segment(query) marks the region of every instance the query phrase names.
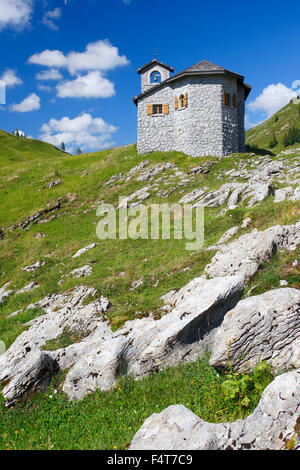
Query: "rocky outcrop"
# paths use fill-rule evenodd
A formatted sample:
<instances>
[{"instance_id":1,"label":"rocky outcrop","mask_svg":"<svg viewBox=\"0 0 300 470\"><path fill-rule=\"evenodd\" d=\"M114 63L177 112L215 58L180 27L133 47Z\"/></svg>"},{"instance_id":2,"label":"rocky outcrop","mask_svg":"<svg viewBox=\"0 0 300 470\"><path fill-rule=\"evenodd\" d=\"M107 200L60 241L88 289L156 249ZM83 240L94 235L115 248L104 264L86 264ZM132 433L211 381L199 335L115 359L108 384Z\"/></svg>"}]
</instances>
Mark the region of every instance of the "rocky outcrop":
<instances>
[{"instance_id":1,"label":"rocky outcrop","mask_svg":"<svg viewBox=\"0 0 300 470\"><path fill-rule=\"evenodd\" d=\"M49 203L46 208L36 213L25 220L18 225L19 228L23 228L24 230L28 230L34 225L40 222L42 222L40 218L47 216L60 209L62 205L62 199L58 199L55 203Z\"/></svg>"},{"instance_id":2,"label":"rocky outcrop","mask_svg":"<svg viewBox=\"0 0 300 470\"><path fill-rule=\"evenodd\" d=\"M94 289L81 286L63 294L54 294L46 297L40 301L29 306L28 308L39 307L44 309L46 313L34 319L28 323L29 329L23 332L0 359L0 381L5 382L11 382L13 379L13 387L9 384L4 388L3 393L4 397L13 401L27 391L27 384L35 383L34 374L40 375L40 369L45 370L45 364L51 364L41 350L47 341L58 337L66 330L83 332L86 336L91 332L104 325L108 329L108 325L103 319L102 315L108 308L109 304L108 300L103 297L87 305L83 305L84 300L91 296L96 294L96 290ZM17 384L20 384L20 389L17 388ZM51 358L51 353L46 356ZM30 374L27 369L31 370ZM39 352L41 356L39 360ZM34 355L31 354L35 351Z\"/></svg>"},{"instance_id":3,"label":"rocky outcrop","mask_svg":"<svg viewBox=\"0 0 300 470\"><path fill-rule=\"evenodd\" d=\"M248 234L242 235L241 237L227 245L223 245L213 258L210 264L206 266L205 271L210 277L232 275L238 273L242 273L248 278L252 277L258 269L260 263L269 260L275 253L279 249L283 249L294 250L300 243L300 223L288 226L274 226L262 232L255 230Z\"/></svg>"},{"instance_id":4,"label":"rocky outcrop","mask_svg":"<svg viewBox=\"0 0 300 470\"><path fill-rule=\"evenodd\" d=\"M62 180L60 179L53 181L49 183L45 186L45 189L50 189L57 186L62 184Z\"/></svg>"},{"instance_id":5,"label":"rocky outcrop","mask_svg":"<svg viewBox=\"0 0 300 470\"><path fill-rule=\"evenodd\" d=\"M41 262L39 259L38 261L34 263L31 265L24 267L22 270L26 272L33 272L41 268L41 267L45 265L45 262Z\"/></svg>"},{"instance_id":6,"label":"rocky outcrop","mask_svg":"<svg viewBox=\"0 0 300 470\"><path fill-rule=\"evenodd\" d=\"M95 243L92 243L94 244L91 244L77 251L73 256L73 258L76 258L80 256L90 250L94 248L99 244Z\"/></svg>"},{"instance_id":7,"label":"rocky outcrop","mask_svg":"<svg viewBox=\"0 0 300 470\"><path fill-rule=\"evenodd\" d=\"M16 294L21 294L33 291L34 290L39 287L39 284L38 284L33 281L27 285L17 291Z\"/></svg>"},{"instance_id":8,"label":"rocky outcrop","mask_svg":"<svg viewBox=\"0 0 300 470\"><path fill-rule=\"evenodd\" d=\"M222 423L218 424L208 423L201 419L191 411L182 405L172 405L159 414L154 414L148 418L132 440L130 450L242 450L246 449L261 450L276 450L285 449L288 441L294 437L300 421L300 369L278 376L265 390L257 407L248 418L230 423Z\"/></svg>"},{"instance_id":9,"label":"rocky outcrop","mask_svg":"<svg viewBox=\"0 0 300 470\"><path fill-rule=\"evenodd\" d=\"M274 197L274 202L281 202L288 198L293 192L293 188L290 186L288 187L275 190Z\"/></svg>"},{"instance_id":10,"label":"rocky outcrop","mask_svg":"<svg viewBox=\"0 0 300 470\"><path fill-rule=\"evenodd\" d=\"M171 312L156 321L150 317L127 322L123 328L115 333L111 331L108 323L102 314L106 312L109 304L107 299L101 298L87 305L82 305L85 299L97 292L93 289L82 286L64 294L53 294L28 307L39 307L44 309L46 313L28 323L29 329L21 334L0 360L0 381L9 382L14 379L17 384L33 383L33 371L27 381L27 370L31 365L28 354L35 350L40 350L48 340L56 338L67 329L71 331L84 331L86 338L81 342L53 352L45 352L59 368L71 368L65 380L64 390L70 398L80 398L97 388L107 390L115 385L119 376L128 373L137 378L144 376L151 371L192 359L200 354L211 345L215 329L221 322L225 314L235 306L242 296L244 285L244 276L230 276L209 280L202 278L196 278L168 299ZM3 395L13 401L28 389L18 390L16 386L8 386L3 389ZM44 371L44 355L38 362L37 353L33 356L36 362L32 370L39 374L39 367Z\"/></svg>"},{"instance_id":11,"label":"rocky outcrop","mask_svg":"<svg viewBox=\"0 0 300 470\"><path fill-rule=\"evenodd\" d=\"M10 290L7 289L10 284L11 283L7 283L1 287L0 290L0 307L3 302L5 298L9 297L13 292L14 291Z\"/></svg>"},{"instance_id":12,"label":"rocky outcrop","mask_svg":"<svg viewBox=\"0 0 300 470\"><path fill-rule=\"evenodd\" d=\"M244 278L240 276L231 276L210 280L199 278L195 279L173 295L171 300L173 309L166 315L156 321L150 317L127 322L124 328L106 338L75 364L68 374L63 388L70 398L78 399L97 388L107 390L115 385L120 375L129 374L137 378L141 377L152 371L195 358L210 346L214 332L214 328L220 324L226 312L234 306L241 297L244 285Z\"/></svg>"},{"instance_id":13,"label":"rocky outcrop","mask_svg":"<svg viewBox=\"0 0 300 470\"><path fill-rule=\"evenodd\" d=\"M212 354L210 360L210 364L215 367L226 367L230 364L241 373L251 371L260 361L267 361L275 373L292 368L300 368L300 289L283 288L269 291L261 295L251 297L240 301L235 308L226 314L221 326L217 329L212 348Z\"/></svg>"}]
</instances>

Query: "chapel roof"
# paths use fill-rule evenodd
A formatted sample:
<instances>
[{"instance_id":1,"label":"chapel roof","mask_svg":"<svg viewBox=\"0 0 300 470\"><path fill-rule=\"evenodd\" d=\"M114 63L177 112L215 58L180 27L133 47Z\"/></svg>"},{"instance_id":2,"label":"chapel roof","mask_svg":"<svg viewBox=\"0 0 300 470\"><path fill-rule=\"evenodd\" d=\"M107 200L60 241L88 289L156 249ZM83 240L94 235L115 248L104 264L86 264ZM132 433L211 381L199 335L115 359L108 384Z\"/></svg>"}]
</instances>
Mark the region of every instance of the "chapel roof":
<instances>
[{"instance_id":1,"label":"chapel roof","mask_svg":"<svg viewBox=\"0 0 300 470\"><path fill-rule=\"evenodd\" d=\"M153 60L149 62L143 66L141 67L137 70L138 74L142 73L143 71L149 67L153 66L155 64L167 69L172 72L174 72L174 68L157 60L158 59L153 59Z\"/></svg>"},{"instance_id":2,"label":"chapel roof","mask_svg":"<svg viewBox=\"0 0 300 470\"><path fill-rule=\"evenodd\" d=\"M251 86L244 83L244 76L231 71L206 60L202 60L196 64L172 76L142 93L133 98L134 103L137 105L139 99L149 94L158 89L162 88L164 85L188 76L208 75L223 74L230 75L238 79L244 85L245 89L245 99L247 98L252 88ZM155 59L138 70L138 72L144 69L149 66L153 63L160 63Z\"/></svg>"}]
</instances>

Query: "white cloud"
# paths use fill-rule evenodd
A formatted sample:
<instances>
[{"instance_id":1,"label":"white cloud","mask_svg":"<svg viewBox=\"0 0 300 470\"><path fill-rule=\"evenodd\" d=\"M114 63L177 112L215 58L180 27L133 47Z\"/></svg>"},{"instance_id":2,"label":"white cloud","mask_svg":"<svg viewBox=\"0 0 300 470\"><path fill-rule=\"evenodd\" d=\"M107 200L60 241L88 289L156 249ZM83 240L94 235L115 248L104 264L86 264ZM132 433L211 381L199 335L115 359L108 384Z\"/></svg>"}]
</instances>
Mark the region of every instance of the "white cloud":
<instances>
[{"instance_id":1,"label":"white cloud","mask_svg":"<svg viewBox=\"0 0 300 470\"><path fill-rule=\"evenodd\" d=\"M38 84L37 88L39 88L37 89L43 92L50 93L52 90L53 89L49 86L44 85L42 84Z\"/></svg>"},{"instance_id":2,"label":"white cloud","mask_svg":"<svg viewBox=\"0 0 300 470\"><path fill-rule=\"evenodd\" d=\"M36 79L38 80L47 81L56 80L60 80L64 77L62 75L57 69L51 68L52 69L44 70L36 75Z\"/></svg>"},{"instance_id":3,"label":"white cloud","mask_svg":"<svg viewBox=\"0 0 300 470\"><path fill-rule=\"evenodd\" d=\"M0 0L0 31L6 27L10 27L18 29L21 29L28 25L30 22L32 12L33 0Z\"/></svg>"},{"instance_id":4,"label":"white cloud","mask_svg":"<svg viewBox=\"0 0 300 470\"><path fill-rule=\"evenodd\" d=\"M57 93L58 97L63 98L104 98L113 96L115 93L114 84L107 79L102 76L100 72L96 71L91 72L84 76L80 76L73 80L67 80L57 85Z\"/></svg>"},{"instance_id":5,"label":"white cloud","mask_svg":"<svg viewBox=\"0 0 300 470\"><path fill-rule=\"evenodd\" d=\"M64 117L60 120L52 119L46 124L42 125L40 138L45 141L53 144L59 147L63 141L66 146L70 148L71 151L76 149L78 146L85 150L94 149L102 149L113 145L114 143L111 139L113 134L117 129L116 127L108 124L101 118L93 118L90 114L86 113L71 119L68 117Z\"/></svg>"},{"instance_id":6,"label":"white cloud","mask_svg":"<svg viewBox=\"0 0 300 470\"><path fill-rule=\"evenodd\" d=\"M298 89L296 88L300 87L300 80L297 80L293 81L293 82L291 86L293 89Z\"/></svg>"},{"instance_id":7,"label":"white cloud","mask_svg":"<svg viewBox=\"0 0 300 470\"><path fill-rule=\"evenodd\" d=\"M121 66L127 65L129 62L125 55L121 56L119 54L118 48L114 46L107 40L100 40L100 41L88 44L84 52L77 52L73 51L65 55L60 50L44 50L43 52L32 55L28 60L28 63L33 64L42 65L47 67L66 68L73 74L80 71L98 70L105 71Z\"/></svg>"},{"instance_id":8,"label":"white cloud","mask_svg":"<svg viewBox=\"0 0 300 470\"><path fill-rule=\"evenodd\" d=\"M8 88L12 88L17 85L22 85L23 83L23 81L17 76L15 71L11 69L7 69L3 74L0 79L1 81L5 83L5 84Z\"/></svg>"},{"instance_id":9,"label":"white cloud","mask_svg":"<svg viewBox=\"0 0 300 470\"><path fill-rule=\"evenodd\" d=\"M290 88L281 83L276 84L272 84L266 87L258 97L253 101L249 103L248 108L251 111L262 111L266 113L268 117L275 113L289 102L292 98L297 96L297 92L292 88ZM295 82L292 83L295 84Z\"/></svg>"},{"instance_id":10,"label":"white cloud","mask_svg":"<svg viewBox=\"0 0 300 470\"><path fill-rule=\"evenodd\" d=\"M20 112L28 112L36 110L39 110L41 106L40 101L40 97L34 93L32 93L20 103L18 104L12 104L10 108L11 111Z\"/></svg>"},{"instance_id":11,"label":"white cloud","mask_svg":"<svg viewBox=\"0 0 300 470\"><path fill-rule=\"evenodd\" d=\"M47 11L44 16L42 20L42 23L48 27L53 30L58 30L58 26L55 24L53 20L58 19L61 17L61 8L55 8L55 9L51 11Z\"/></svg>"}]
</instances>

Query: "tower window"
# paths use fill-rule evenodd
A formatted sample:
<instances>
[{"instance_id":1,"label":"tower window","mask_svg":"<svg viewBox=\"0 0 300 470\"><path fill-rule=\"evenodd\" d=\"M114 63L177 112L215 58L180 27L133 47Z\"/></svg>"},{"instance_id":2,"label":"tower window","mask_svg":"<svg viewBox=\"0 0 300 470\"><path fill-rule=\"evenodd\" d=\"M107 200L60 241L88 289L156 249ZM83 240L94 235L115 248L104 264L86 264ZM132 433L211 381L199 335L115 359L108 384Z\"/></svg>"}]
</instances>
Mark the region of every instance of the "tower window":
<instances>
[{"instance_id":1,"label":"tower window","mask_svg":"<svg viewBox=\"0 0 300 470\"><path fill-rule=\"evenodd\" d=\"M150 78L150 83L153 84L157 84L161 83L161 76L160 72L156 71L155 71L151 73Z\"/></svg>"}]
</instances>

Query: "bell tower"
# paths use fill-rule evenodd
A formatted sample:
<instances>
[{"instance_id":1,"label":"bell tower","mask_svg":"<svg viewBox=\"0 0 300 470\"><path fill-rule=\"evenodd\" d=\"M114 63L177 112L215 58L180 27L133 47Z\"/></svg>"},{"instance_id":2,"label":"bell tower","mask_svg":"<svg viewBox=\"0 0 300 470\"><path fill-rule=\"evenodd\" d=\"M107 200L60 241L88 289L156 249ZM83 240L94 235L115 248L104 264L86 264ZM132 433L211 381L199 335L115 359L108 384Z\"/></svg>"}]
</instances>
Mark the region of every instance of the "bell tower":
<instances>
[{"instance_id":1,"label":"bell tower","mask_svg":"<svg viewBox=\"0 0 300 470\"><path fill-rule=\"evenodd\" d=\"M159 61L155 57L153 60L137 70L137 71L141 76L141 89L142 93L157 85L166 80L170 77L170 74L174 72L173 68Z\"/></svg>"}]
</instances>

